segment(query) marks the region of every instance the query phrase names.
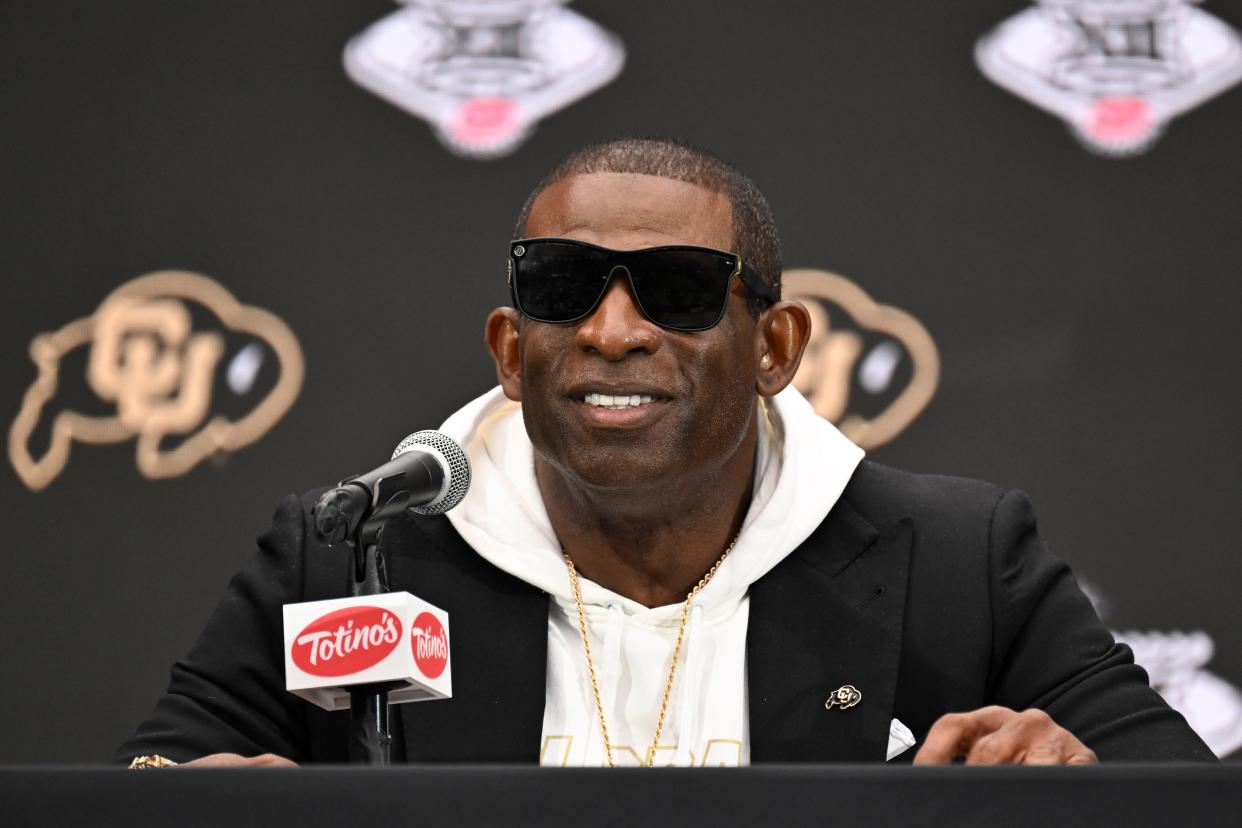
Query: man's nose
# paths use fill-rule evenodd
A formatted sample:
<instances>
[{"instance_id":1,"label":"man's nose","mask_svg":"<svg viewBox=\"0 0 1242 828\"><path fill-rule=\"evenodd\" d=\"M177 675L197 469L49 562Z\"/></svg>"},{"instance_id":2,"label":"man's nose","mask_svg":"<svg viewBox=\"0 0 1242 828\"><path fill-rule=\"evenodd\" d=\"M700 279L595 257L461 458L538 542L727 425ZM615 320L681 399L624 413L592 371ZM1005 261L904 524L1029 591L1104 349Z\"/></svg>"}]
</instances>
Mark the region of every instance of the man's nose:
<instances>
[{"instance_id":1,"label":"man's nose","mask_svg":"<svg viewBox=\"0 0 1242 828\"><path fill-rule=\"evenodd\" d=\"M642 314L633 295L629 279L624 270L618 268L613 271L610 281L600 302L591 315L578 325L575 340L579 348L595 352L607 360L620 360L629 354L639 352L652 353L660 347L661 330Z\"/></svg>"}]
</instances>

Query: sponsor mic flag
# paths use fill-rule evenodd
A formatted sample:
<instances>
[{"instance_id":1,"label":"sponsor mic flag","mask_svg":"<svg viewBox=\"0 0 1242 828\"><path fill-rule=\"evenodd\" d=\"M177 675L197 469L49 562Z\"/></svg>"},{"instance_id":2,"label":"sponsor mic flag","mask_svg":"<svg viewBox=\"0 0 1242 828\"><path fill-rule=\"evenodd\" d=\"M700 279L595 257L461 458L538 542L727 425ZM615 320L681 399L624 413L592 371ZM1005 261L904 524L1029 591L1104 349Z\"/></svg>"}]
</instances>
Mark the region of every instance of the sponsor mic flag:
<instances>
[{"instance_id":1,"label":"sponsor mic flag","mask_svg":"<svg viewBox=\"0 0 1242 828\"><path fill-rule=\"evenodd\" d=\"M328 711L350 709L350 687L393 682L387 701L397 703L452 698L448 613L406 591L293 604L283 606L286 690Z\"/></svg>"}]
</instances>

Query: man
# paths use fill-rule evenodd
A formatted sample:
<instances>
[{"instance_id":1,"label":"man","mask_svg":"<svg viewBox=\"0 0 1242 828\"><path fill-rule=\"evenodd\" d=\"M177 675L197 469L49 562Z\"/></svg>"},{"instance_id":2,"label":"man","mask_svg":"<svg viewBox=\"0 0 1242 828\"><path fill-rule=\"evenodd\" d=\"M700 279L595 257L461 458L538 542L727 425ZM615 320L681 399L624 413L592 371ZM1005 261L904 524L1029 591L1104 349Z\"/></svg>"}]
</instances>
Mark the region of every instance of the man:
<instances>
[{"instance_id":1,"label":"man","mask_svg":"<svg viewBox=\"0 0 1242 828\"><path fill-rule=\"evenodd\" d=\"M517 761L580 765L712 765L775 761L882 761L1081 764L1107 759L1212 760L1209 750L1148 686L1143 672L1100 623L1066 566L1046 552L1025 496L968 480L906 474L871 463L789 388L810 333L807 309L780 298L780 247L767 203L745 176L707 153L664 140L624 140L586 148L565 160L539 185L524 209L508 261L514 306L492 312L485 333L501 386L452 416L442 428L470 454L476 480L465 502L446 517L401 516L383 535L391 583L445 608L452 618L454 699L395 708L396 756L412 761ZM309 707L283 691L280 606L344 594L347 556L316 543L308 521L314 494L284 500L256 559L238 575L194 650L174 668L169 691L118 758L155 754L212 765L344 760L346 718Z\"/></svg>"}]
</instances>

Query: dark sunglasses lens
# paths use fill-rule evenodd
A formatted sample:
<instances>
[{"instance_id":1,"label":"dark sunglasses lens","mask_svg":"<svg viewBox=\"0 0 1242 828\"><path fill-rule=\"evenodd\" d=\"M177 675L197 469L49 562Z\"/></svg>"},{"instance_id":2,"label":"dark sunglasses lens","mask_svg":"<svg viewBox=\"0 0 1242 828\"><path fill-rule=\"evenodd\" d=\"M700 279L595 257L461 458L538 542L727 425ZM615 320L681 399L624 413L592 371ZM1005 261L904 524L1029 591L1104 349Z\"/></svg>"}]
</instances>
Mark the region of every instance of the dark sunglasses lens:
<instances>
[{"instance_id":1,"label":"dark sunglasses lens","mask_svg":"<svg viewBox=\"0 0 1242 828\"><path fill-rule=\"evenodd\" d=\"M539 242L525 246L523 255L511 257L514 264L514 291L521 311L529 317L546 322L570 321L586 315L598 300L610 269L607 251L553 242Z\"/></svg>"},{"instance_id":2,"label":"dark sunglasses lens","mask_svg":"<svg viewBox=\"0 0 1242 828\"><path fill-rule=\"evenodd\" d=\"M636 294L644 312L659 325L676 330L692 331L710 328L720 319L728 297L731 276L736 263L728 257L704 251L680 250L666 250L637 255L628 263Z\"/></svg>"}]
</instances>

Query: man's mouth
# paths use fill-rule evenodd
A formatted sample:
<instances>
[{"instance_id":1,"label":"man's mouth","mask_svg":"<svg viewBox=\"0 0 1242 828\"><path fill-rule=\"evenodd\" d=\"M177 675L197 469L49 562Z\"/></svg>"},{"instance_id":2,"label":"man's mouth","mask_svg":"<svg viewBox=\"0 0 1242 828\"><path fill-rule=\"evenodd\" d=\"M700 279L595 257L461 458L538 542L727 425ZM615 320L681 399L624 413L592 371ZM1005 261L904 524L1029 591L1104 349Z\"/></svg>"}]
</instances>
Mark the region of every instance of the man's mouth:
<instances>
[{"instance_id":1,"label":"man's mouth","mask_svg":"<svg viewBox=\"0 0 1242 828\"><path fill-rule=\"evenodd\" d=\"M617 383L592 383L588 381L568 390L568 396L581 416L583 422L591 428L616 429L637 429L649 426L666 413L671 397L649 384L636 382L632 385Z\"/></svg>"},{"instance_id":2,"label":"man's mouth","mask_svg":"<svg viewBox=\"0 0 1242 828\"><path fill-rule=\"evenodd\" d=\"M585 395L583 399L584 403L589 406L618 410L633 408L654 402L654 396L642 394L608 394L593 392Z\"/></svg>"}]
</instances>

